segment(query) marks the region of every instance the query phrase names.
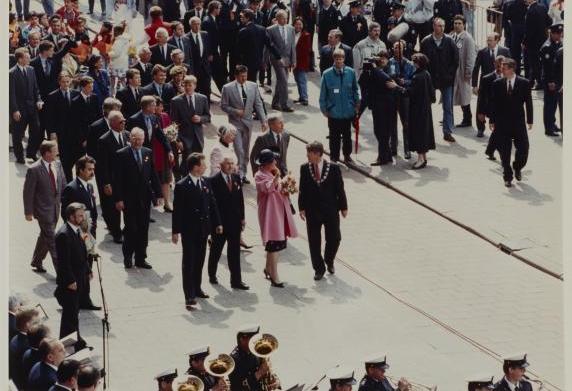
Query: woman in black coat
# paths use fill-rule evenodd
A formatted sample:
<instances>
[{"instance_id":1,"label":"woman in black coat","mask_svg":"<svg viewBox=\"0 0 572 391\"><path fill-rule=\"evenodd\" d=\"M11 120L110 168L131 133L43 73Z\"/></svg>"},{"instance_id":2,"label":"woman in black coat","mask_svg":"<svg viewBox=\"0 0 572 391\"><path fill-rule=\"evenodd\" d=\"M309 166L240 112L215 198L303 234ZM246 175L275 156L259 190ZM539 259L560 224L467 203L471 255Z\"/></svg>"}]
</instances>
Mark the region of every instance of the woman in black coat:
<instances>
[{"instance_id":1,"label":"woman in black coat","mask_svg":"<svg viewBox=\"0 0 572 391\"><path fill-rule=\"evenodd\" d=\"M412 168L417 169L424 168L427 164L427 160L426 155L428 151L435 149L435 143L431 105L435 100L435 90L432 84L431 77L427 70L428 59L424 54L418 53L413 55L412 60L416 68L410 85L406 88L400 87L393 80L387 83L387 88L398 88L403 94L407 94L410 98L409 125L409 149L418 153L418 157Z\"/></svg>"}]
</instances>

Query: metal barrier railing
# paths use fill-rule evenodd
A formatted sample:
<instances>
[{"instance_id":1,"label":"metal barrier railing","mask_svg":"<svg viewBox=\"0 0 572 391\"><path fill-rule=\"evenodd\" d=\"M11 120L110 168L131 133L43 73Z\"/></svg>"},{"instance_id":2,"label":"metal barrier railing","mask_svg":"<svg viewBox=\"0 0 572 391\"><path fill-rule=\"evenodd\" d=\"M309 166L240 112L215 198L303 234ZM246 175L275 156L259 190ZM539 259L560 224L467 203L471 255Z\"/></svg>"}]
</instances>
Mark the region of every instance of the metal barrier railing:
<instances>
[{"instance_id":1,"label":"metal barrier railing","mask_svg":"<svg viewBox=\"0 0 572 391\"><path fill-rule=\"evenodd\" d=\"M468 30L472 35L478 47L484 47L486 44L486 39L488 34L495 32L502 36L502 12L496 8L484 7L476 5L473 11L472 26L469 20L467 20L467 24Z\"/></svg>"}]
</instances>

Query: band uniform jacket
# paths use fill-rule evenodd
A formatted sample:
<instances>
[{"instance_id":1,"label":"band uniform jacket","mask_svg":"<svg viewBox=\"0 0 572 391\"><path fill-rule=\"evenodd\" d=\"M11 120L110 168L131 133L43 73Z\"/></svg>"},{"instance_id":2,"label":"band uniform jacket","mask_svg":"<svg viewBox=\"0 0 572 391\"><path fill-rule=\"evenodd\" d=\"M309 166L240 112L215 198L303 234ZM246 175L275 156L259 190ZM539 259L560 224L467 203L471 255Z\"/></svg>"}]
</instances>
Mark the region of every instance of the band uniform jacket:
<instances>
[{"instance_id":1,"label":"band uniform jacket","mask_svg":"<svg viewBox=\"0 0 572 391\"><path fill-rule=\"evenodd\" d=\"M151 149L144 147L140 148L141 158L141 167L139 167L134 155L134 151L129 145L115 152L113 167L113 197L116 202L123 201L125 205L126 210L132 207L138 207L144 209L149 207L151 203L155 204L158 197L162 197L161 186L153 165L153 158Z\"/></svg>"},{"instance_id":2,"label":"band uniform jacket","mask_svg":"<svg viewBox=\"0 0 572 391\"><path fill-rule=\"evenodd\" d=\"M63 219L65 219L65 210L71 203L76 202L82 203L89 212L91 221L93 227L97 220L98 214L93 185L88 182L87 189L77 177L74 180L67 184L62 193L61 202L61 214Z\"/></svg>"},{"instance_id":3,"label":"band uniform jacket","mask_svg":"<svg viewBox=\"0 0 572 391\"><path fill-rule=\"evenodd\" d=\"M530 84L528 80L517 75L514 83L512 95L509 96L507 90L507 78L498 79L493 82L491 96L490 109L490 123L495 124L495 132L501 132L505 134L512 134L520 132L527 132L526 123L533 124L533 108L531 95ZM525 106L526 108L526 119L525 116Z\"/></svg>"},{"instance_id":4,"label":"band uniform jacket","mask_svg":"<svg viewBox=\"0 0 572 391\"><path fill-rule=\"evenodd\" d=\"M472 73L472 81L471 83L472 87L477 87L479 80L490 73L495 71L495 66L494 64L496 56L501 56L510 57L510 53L509 49L499 45L497 45L496 50L496 55L491 56L490 51L492 50L487 47L480 49L477 53L477 55ZM479 70L480 72L480 79L479 76Z\"/></svg>"},{"instance_id":5,"label":"band uniform jacket","mask_svg":"<svg viewBox=\"0 0 572 391\"><path fill-rule=\"evenodd\" d=\"M260 365L261 359L250 352L243 351L238 347L235 348L230 355L235 360L235 369L229 375L230 387L230 391L261 391L261 386L260 381L256 380L255 373ZM247 385L244 384L245 381Z\"/></svg>"},{"instance_id":6,"label":"band uniform jacket","mask_svg":"<svg viewBox=\"0 0 572 391\"><path fill-rule=\"evenodd\" d=\"M143 130L145 135L143 146L152 149L152 140L155 139L161 144L166 154L172 150L170 144L162 129L159 117L153 114L149 115L151 123L151 137L149 137L149 130L146 124L143 112L140 110L128 119L125 128L129 133L133 128L137 127Z\"/></svg>"},{"instance_id":7,"label":"band uniform jacket","mask_svg":"<svg viewBox=\"0 0 572 391\"><path fill-rule=\"evenodd\" d=\"M121 136L123 140L123 146L118 143L111 129L99 138L98 143L97 178L99 183L103 185L112 185L113 181L113 165L115 152L123 147L128 145L129 135L128 131L122 131Z\"/></svg>"},{"instance_id":8,"label":"band uniform jacket","mask_svg":"<svg viewBox=\"0 0 572 391\"><path fill-rule=\"evenodd\" d=\"M211 185L222 223L224 235L240 234L242 227L242 223L245 219L244 202L244 198L241 183L241 178L236 174L230 174L231 178L231 188L230 190L225 178L221 171L210 179Z\"/></svg>"},{"instance_id":9,"label":"band uniform jacket","mask_svg":"<svg viewBox=\"0 0 572 391\"><path fill-rule=\"evenodd\" d=\"M355 20L349 12L346 16L341 19L339 27L343 34L342 38L342 42L352 48L360 41L368 36L368 27L367 20L361 15L355 16Z\"/></svg>"},{"instance_id":10,"label":"band uniform jacket","mask_svg":"<svg viewBox=\"0 0 572 391\"><path fill-rule=\"evenodd\" d=\"M203 382L204 386L204 391L210 391L216 385L219 380L219 379L213 376L206 372L202 372L198 371L191 367L186 371L186 374L198 377Z\"/></svg>"},{"instance_id":11,"label":"band uniform jacket","mask_svg":"<svg viewBox=\"0 0 572 391\"><path fill-rule=\"evenodd\" d=\"M43 160L39 159L30 166L27 171L23 189L24 211L25 215L33 215L35 219L43 222L56 223L59 217L60 211L60 201L62 192L66 184L65 175L60 161L52 161L52 168L56 177L56 191L54 191L47 168L43 164Z\"/></svg>"},{"instance_id":12,"label":"band uniform jacket","mask_svg":"<svg viewBox=\"0 0 572 391\"><path fill-rule=\"evenodd\" d=\"M172 220L172 233L190 237L205 238L211 233L213 228L221 225L221 219L213 192L209 180L203 177L200 179L201 183L201 190L198 189L188 174L175 184L174 194Z\"/></svg>"},{"instance_id":13,"label":"band uniform jacket","mask_svg":"<svg viewBox=\"0 0 572 391\"><path fill-rule=\"evenodd\" d=\"M87 155L93 157L96 161L96 171L99 165L98 156L98 141L101 136L110 130L107 119L102 117L91 124L88 129L87 141L86 150Z\"/></svg>"},{"instance_id":14,"label":"band uniform jacket","mask_svg":"<svg viewBox=\"0 0 572 391\"><path fill-rule=\"evenodd\" d=\"M311 218L314 216L323 218L337 213L348 208L346 195L341 171L338 165L325 160L320 175L320 183L316 181L313 165L306 163L301 165L300 172L300 181L298 201L298 206L300 211L305 211L306 217Z\"/></svg>"},{"instance_id":15,"label":"band uniform jacket","mask_svg":"<svg viewBox=\"0 0 572 391\"><path fill-rule=\"evenodd\" d=\"M193 150L193 143L199 143L200 148L195 148L195 150L202 150L204 146L203 124L211 122L211 116L208 101L206 96L199 93L194 93L195 100L193 109L190 107L186 94L179 95L173 99L171 103L170 115L172 122L178 123L179 129L178 137L183 143L186 150ZM197 114L201 118L199 123L195 123L191 121L192 116Z\"/></svg>"},{"instance_id":16,"label":"band uniform jacket","mask_svg":"<svg viewBox=\"0 0 572 391\"><path fill-rule=\"evenodd\" d=\"M364 376L360 382L359 385L358 391L396 391L386 378L380 381L376 381L368 376Z\"/></svg>"},{"instance_id":17,"label":"band uniform jacket","mask_svg":"<svg viewBox=\"0 0 572 391\"><path fill-rule=\"evenodd\" d=\"M141 86L145 86L152 82L152 72L153 64L149 62L150 63L146 63L138 62L136 64L131 67L131 68L139 70L141 78Z\"/></svg>"},{"instance_id":18,"label":"band uniform jacket","mask_svg":"<svg viewBox=\"0 0 572 391\"><path fill-rule=\"evenodd\" d=\"M511 391L511 390L506 380L503 377L503 379L495 384L494 387L493 391ZM520 391L532 391L533 389L531 385L528 381L525 381L521 380L518 386Z\"/></svg>"},{"instance_id":19,"label":"band uniform jacket","mask_svg":"<svg viewBox=\"0 0 572 391\"><path fill-rule=\"evenodd\" d=\"M502 77L502 75L499 75L494 71L488 74L487 74L481 78L479 90L477 100L477 106L476 110L477 114L484 114L489 117L491 109L490 105L492 90L492 86L494 81Z\"/></svg>"},{"instance_id":20,"label":"band uniform jacket","mask_svg":"<svg viewBox=\"0 0 572 391\"><path fill-rule=\"evenodd\" d=\"M125 86L117 91L116 98L122 103L121 110L125 118L129 118L140 110L140 100L142 95L139 86L134 94L130 86Z\"/></svg>"},{"instance_id":21,"label":"band uniform jacket","mask_svg":"<svg viewBox=\"0 0 572 391\"><path fill-rule=\"evenodd\" d=\"M265 149L269 149L280 155L277 162L282 176L286 175L288 171L287 168L287 153L289 144L290 136L285 130L280 135L280 145L277 144L276 136L274 132L268 130L268 131L258 136L255 141L250 154L250 161L253 174L257 172L259 167L256 163L256 160L260 152Z\"/></svg>"}]
</instances>

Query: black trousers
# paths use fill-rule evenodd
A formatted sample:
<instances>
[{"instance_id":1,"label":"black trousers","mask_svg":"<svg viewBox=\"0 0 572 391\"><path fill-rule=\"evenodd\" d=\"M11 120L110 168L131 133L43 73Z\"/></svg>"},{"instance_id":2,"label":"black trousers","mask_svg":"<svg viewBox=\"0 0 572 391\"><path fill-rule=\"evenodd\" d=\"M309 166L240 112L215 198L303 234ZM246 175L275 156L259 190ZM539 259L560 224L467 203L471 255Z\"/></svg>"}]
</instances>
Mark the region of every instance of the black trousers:
<instances>
[{"instance_id":1,"label":"black trousers","mask_svg":"<svg viewBox=\"0 0 572 391\"><path fill-rule=\"evenodd\" d=\"M96 174L96 181L98 188L102 213L103 218L111 235L115 238L119 238L122 236L121 227L121 212L115 208L115 202L112 196L107 196L104 192L104 184L100 182Z\"/></svg>"},{"instance_id":2,"label":"black trousers","mask_svg":"<svg viewBox=\"0 0 572 391\"><path fill-rule=\"evenodd\" d=\"M122 248L125 262L131 262L134 255L136 265L144 262L147 256L146 251L148 244L148 234L150 214L150 207L151 201L147 199L147 202L143 201L135 204L125 203L124 216L124 225L123 234L124 238Z\"/></svg>"},{"instance_id":3,"label":"black trousers","mask_svg":"<svg viewBox=\"0 0 572 391\"><path fill-rule=\"evenodd\" d=\"M324 273L326 265L333 265L341 239L339 215L337 213L329 216L310 216L306 215L306 223L311 259L315 273ZM324 254L322 257L321 245L322 233L321 235L322 226L324 227L325 235L325 245Z\"/></svg>"},{"instance_id":4,"label":"black trousers","mask_svg":"<svg viewBox=\"0 0 572 391\"><path fill-rule=\"evenodd\" d=\"M62 165L63 170L66 177L66 180L69 184L73 179L73 168L76 162L82 155L81 151L70 148L59 143L59 148L60 158Z\"/></svg>"},{"instance_id":5,"label":"black trousers","mask_svg":"<svg viewBox=\"0 0 572 391\"><path fill-rule=\"evenodd\" d=\"M342 119L334 118L328 118L329 138L329 146L332 161L338 161L340 156L340 147L343 139L343 145L342 150L344 157L350 157L352 150L351 129L351 125L353 118Z\"/></svg>"},{"instance_id":6,"label":"black trousers","mask_svg":"<svg viewBox=\"0 0 572 391\"><path fill-rule=\"evenodd\" d=\"M100 0L101 12L104 13L106 12L106 0ZM92 13L94 9L94 6L95 0L88 0L89 8L89 12Z\"/></svg>"},{"instance_id":7,"label":"black trousers","mask_svg":"<svg viewBox=\"0 0 572 391\"><path fill-rule=\"evenodd\" d=\"M21 111L21 117L20 121L16 122L12 120L11 125L12 141L15 158L19 160L24 160L24 155L22 142L25 134L26 128L28 128L29 136L26 154L27 157L35 157L42 140L40 132L40 126L38 116L34 114L30 115Z\"/></svg>"},{"instance_id":8,"label":"black trousers","mask_svg":"<svg viewBox=\"0 0 572 391\"><path fill-rule=\"evenodd\" d=\"M78 284L78 290L74 291L71 290L66 287L57 287L55 293L57 299L62 308L62 311L59 337L62 338L78 330L78 337L79 335L79 301L82 286Z\"/></svg>"},{"instance_id":9,"label":"black trousers","mask_svg":"<svg viewBox=\"0 0 572 391\"><path fill-rule=\"evenodd\" d=\"M186 303L187 302L194 299L202 290L201 286L202 282L202 272L205 259L207 242L207 236L194 236L182 234L182 271L183 289Z\"/></svg>"},{"instance_id":10,"label":"black trousers","mask_svg":"<svg viewBox=\"0 0 572 391\"><path fill-rule=\"evenodd\" d=\"M391 162L393 151L396 151L397 147L394 149L393 145L390 145L390 139L396 135L397 131L397 113L394 107L387 102L383 102L383 106L372 111L374 133L378 141L378 160L382 163ZM397 144L397 140L393 142Z\"/></svg>"},{"instance_id":11,"label":"black trousers","mask_svg":"<svg viewBox=\"0 0 572 391\"><path fill-rule=\"evenodd\" d=\"M215 278L219 260L221 256L224 245L227 243L227 257L230 274L230 281L231 285L239 285L242 281L241 277L240 256L240 231L234 232L219 234L215 234L211 235L212 241L209 254L208 265L208 273L210 278Z\"/></svg>"},{"instance_id":12,"label":"black trousers","mask_svg":"<svg viewBox=\"0 0 572 391\"><path fill-rule=\"evenodd\" d=\"M537 82L541 82L541 68L542 70L540 59L539 52L543 42L539 44L535 43L531 44L527 47L525 52L528 68L527 77L531 83Z\"/></svg>"},{"instance_id":13,"label":"black trousers","mask_svg":"<svg viewBox=\"0 0 572 391\"><path fill-rule=\"evenodd\" d=\"M490 135L487 146L485 152L486 154L491 156L494 155L495 150L499 149L498 148L498 144L497 140L498 134L497 132L493 131ZM484 122L483 124L483 131L484 129Z\"/></svg>"},{"instance_id":14,"label":"black trousers","mask_svg":"<svg viewBox=\"0 0 572 391\"><path fill-rule=\"evenodd\" d=\"M189 171L187 165L187 159L190 154L194 152L202 153L203 152L203 148L202 148L200 143L196 137L195 135L193 140L191 148L184 148L182 152L182 160L180 170L182 176L183 176L187 175Z\"/></svg>"},{"instance_id":15,"label":"black trousers","mask_svg":"<svg viewBox=\"0 0 572 391\"><path fill-rule=\"evenodd\" d=\"M222 91L223 86L227 83L228 74L223 63L221 56L216 52L213 56L213 60L211 63L212 77L214 80L216 85L219 90L219 92Z\"/></svg>"},{"instance_id":16,"label":"black trousers","mask_svg":"<svg viewBox=\"0 0 572 391\"><path fill-rule=\"evenodd\" d=\"M405 154L409 152L409 145L408 141L409 137L409 110L410 102L409 97L405 96L399 96L397 99L397 109L402 127L402 132L403 144L404 152Z\"/></svg>"},{"instance_id":17,"label":"black trousers","mask_svg":"<svg viewBox=\"0 0 572 391\"><path fill-rule=\"evenodd\" d=\"M206 72L197 72L196 76L197 78L197 86L196 91L206 96L208 100L209 104L210 102L211 88L211 76Z\"/></svg>"},{"instance_id":18,"label":"black trousers","mask_svg":"<svg viewBox=\"0 0 572 391\"><path fill-rule=\"evenodd\" d=\"M544 125L545 131L546 132L554 131L557 127L556 122L556 113L557 107L562 114L561 98L561 94L556 91L550 91L546 85L544 91L543 121ZM560 125L562 126L562 121L560 121Z\"/></svg>"},{"instance_id":19,"label":"black trousers","mask_svg":"<svg viewBox=\"0 0 572 391\"><path fill-rule=\"evenodd\" d=\"M528 135L526 129L512 133L498 133L496 141L500 155L503 168L503 177L505 181L509 181L513 179L513 170L518 171L522 170L525 166L527 162L529 150L529 144ZM513 141L515 148L515 157L511 167L511 154ZM496 129L493 133L497 133Z\"/></svg>"},{"instance_id":20,"label":"black trousers","mask_svg":"<svg viewBox=\"0 0 572 391\"><path fill-rule=\"evenodd\" d=\"M257 82L258 76L259 68L251 65L248 65L248 72L247 79L248 81Z\"/></svg>"},{"instance_id":21,"label":"black trousers","mask_svg":"<svg viewBox=\"0 0 572 391\"><path fill-rule=\"evenodd\" d=\"M511 26L511 33L510 50L511 56L516 62L516 73L520 75L521 66L522 50L522 45L524 38L525 32L525 28L524 24L516 24Z\"/></svg>"}]
</instances>

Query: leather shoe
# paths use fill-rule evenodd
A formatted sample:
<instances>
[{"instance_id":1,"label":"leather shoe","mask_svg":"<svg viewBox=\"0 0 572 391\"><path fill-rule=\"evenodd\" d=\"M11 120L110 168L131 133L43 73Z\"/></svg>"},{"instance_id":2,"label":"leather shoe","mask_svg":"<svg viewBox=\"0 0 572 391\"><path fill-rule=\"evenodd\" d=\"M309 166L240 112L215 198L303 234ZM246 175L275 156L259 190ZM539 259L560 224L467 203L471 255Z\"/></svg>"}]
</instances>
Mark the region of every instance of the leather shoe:
<instances>
[{"instance_id":1,"label":"leather shoe","mask_svg":"<svg viewBox=\"0 0 572 391\"><path fill-rule=\"evenodd\" d=\"M408 152L405 152L404 157L406 160L412 159L411 158L411 154L408 150Z\"/></svg>"},{"instance_id":2,"label":"leather shoe","mask_svg":"<svg viewBox=\"0 0 572 391\"><path fill-rule=\"evenodd\" d=\"M151 218L149 218L149 222L151 223L155 223L157 221L155 219Z\"/></svg>"},{"instance_id":3,"label":"leather shoe","mask_svg":"<svg viewBox=\"0 0 572 391\"><path fill-rule=\"evenodd\" d=\"M335 272L335 268L333 264L329 265L327 265L327 269L330 274L334 274Z\"/></svg>"},{"instance_id":4,"label":"leather shoe","mask_svg":"<svg viewBox=\"0 0 572 391\"><path fill-rule=\"evenodd\" d=\"M446 133L444 136L444 140L450 142L456 142L455 138L449 133Z\"/></svg>"},{"instance_id":5,"label":"leather shoe","mask_svg":"<svg viewBox=\"0 0 572 391\"><path fill-rule=\"evenodd\" d=\"M345 158L344 156L344 162L346 165L350 165L355 163L355 162L350 156L346 156Z\"/></svg>"},{"instance_id":6,"label":"leather shoe","mask_svg":"<svg viewBox=\"0 0 572 391\"><path fill-rule=\"evenodd\" d=\"M132 262L130 261L125 261L124 259L124 267L127 269L131 269L132 267Z\"/></svg>"},{"instance_id":7,"label":"leather shoe","mask_svg":"<svg viewBox=\"0 0 572 391\"><path fill-rule=\"evenodd\" d=\"M113 238L113 242L117 244L121 244L123 241L121 236L118 236Z\"/></svg>"},{"instance_id":8,"label":"leather shoe","mask_svg":"<svg viewBox=\"0 0 572 391\"><path fill-rule=\"evenodd\" d=\"M21 164L25 164L25 160L22 158L20 159L18 159L17 158L16 163Z\"/></svg>"},{"instance_id":9,"label":"leather shoe","mask_svg":"<svg viewBox=\"0 0 572 391\"><path fill-rule=\"evenodd\" d=\"M505 181L505 186L508 188L512 187L512 185L511 181Z\"/></svg>"},{"instance_id":10,"label":"leather shoe","mask_svg":"<svg viewBox=\"0 0 572 391\"><path fill-rule=\"evenodd\" d=\"M242 283L236 284L231 284L231 288L235 289L244 290L249 290L250 288L249 286L241 282Z\"/></svg>"},{"instance_id":11,"label":"leather shoe","mask_svg":"<svg viewBox=\"0 0 572 391\"><path fill-rule=\"evenodd\" d=\"M469 127L471 126L471 122L466 121L462 121L462 122L454 126L457 127Z\"/></svg>"},{"instance_id":12,"label":"leather shoe","mask_svg":"<svg viewBox=\"0 0 572 391\"><path fill-rule=\"evenodd\" d=\"M478 131L477 136L479 138L485 137L484 136L484 131Z\"/></svg>"},{"instance_id":13,"label":"leather shoe","mask_svg":"<svg viewBox=\"0 0 572 391\"><path fill-rule=\"evenodd\" d=\"M280 106L276 105L272 105L271 108L274 110L279 111L281 110Z\"/></svg>"},{"instance_id":14,"label":"leather shoe","mask_svg":"<svg viewBox=\"0 0 572 391\"><path fill-rule=\"evenodd\" d=\"M137 263L134 265L138 268L147 269L152 269L152 266L148 263L145 260L144 262Z\"/></svg>"},{"instance_id":15,"label":"leather shoe","mask_svg":"<svg viewBox=\"0 0 572 391\"><path fill-rule=\"evenodd\" d=\"M192 300L187 300L186 302L186 306L196 305L198 304L196 300L194 299L190 299Z\"/></svg>"},{"instance_id":16,"label":"leather shoe","mask_svg":"<svg viewBox=\"0 0 572 391\"><path fill-rule=\"evenodd\" d=\"M495 158L494 154L485 154L487 155L487 159L492 161L496 161L496 156Z\"/></svg>"},{"instance_id":17,"label":"leather shoe","mask_svg":"<svg viewBox=\"0 0 572 391\"><path fill-rule=\"evenodd\" d=\"M80 309L85 310L89 310L98 311L102 309L102 307L98 306L93 305L95 304L91 304L86 306L81 306Z\"/></svg>"},{"instance_id":18,"label":"leather shoe","mask_svg":"<svg viewBox=\"0 0 572 391\"><path fill-rule=\"evenodd\" d=\"M254 246L250 245L247 244L243 241L240 242L240 247L246 249L250 249Z\"/></svg>"},{"instance_id":19,"label":"leather shoe","mask_svg":"<svg viewBox=\"0 0 572 391\"><path fill-rule=\"evenodd\" d=\"M251 182L245 177L242 178L242 183L245 184L250 184Z\"/></svg>"},{"instance_id":20,"label":"leather shoe","mask_svg":"<svg viewBox=\"0 0 572 391\"><path fill-rule=\"evenodd\" d=\"M521 181L522 179L522 174L520 170L515 170L514 176L515 174L515 178L517 181Z\"/></svg>"},{"instance_id":21,"label":"leather shoe","mask_svg":"<svg viewBox=\"0 0 572 391\"><path fill-rule=\"evenodd\" d=\"M285 112L294 112L294 109L290 108L292 107L287 106L280 109L282 110L280 111Z\"/></svg>"},{"instance_id":22,"label":"leather shoe","mask_svg":"<svg viewBox=\"0 0 572 391\"><path fill-rule=\"evenodd\" d=\"M42 266L31 266L33 267L33 271L37 273L45 273L48 271Z\"/></svg>"},{"instance_id":23,"label":"leather shoe","mask_svg":"<svg viewBox=\"0 0 572 391\"><path fill-rule=\"evenodd\" d=\"M214 285L217 285L218 283L218 279L215 277L209 277L209 282Z\"/></svg>"},{"instance_id":24,"label":"leather shoe","mask_svg":"<svg viewBox=\"0 0 572 391\"><path fill-rule=\"evenodd\" d=\"M555 137L559 136L559 133L558 133L554 131L547 131L546 130L545 135L553 137Z\"/></svg>"},{"instance_id":25,"label":"leather shoe","mask_svg":"<svg viewBox=\"0 0 572 391\"><path fill-rule=\"evenodd\" d=\"M314 278L315 281L317 281L321 280L324 276L325 272L320 272L322 273L315 273Z\"/></svg>"},{"instance_id":26,"label":"leather shoe","mask_svg":"<svg viewBox=\"0 0 572 391\"><path fill-rule=\"evenodd\" d=\"M199 292L196 296L196 297L204 299L210 298L210 296L203 292Z\"/></svg>"}]
</instances>

